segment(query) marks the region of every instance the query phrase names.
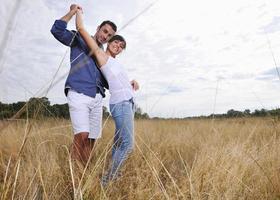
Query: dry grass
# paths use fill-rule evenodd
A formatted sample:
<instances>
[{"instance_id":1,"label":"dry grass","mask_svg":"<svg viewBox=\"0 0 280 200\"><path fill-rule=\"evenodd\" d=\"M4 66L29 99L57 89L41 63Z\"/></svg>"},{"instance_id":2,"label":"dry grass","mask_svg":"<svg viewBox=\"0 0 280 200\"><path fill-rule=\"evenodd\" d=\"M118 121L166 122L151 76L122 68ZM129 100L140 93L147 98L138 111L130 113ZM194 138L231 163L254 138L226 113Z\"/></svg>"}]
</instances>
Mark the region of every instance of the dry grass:
<instances>
[{"instance_id":1,"label":"dry grass","mask_svg":"<svg viewBox=\"0 0 280 200\"><path fill-rule=\"evenodd\" d=\"M93 154L93 159L85 170L69 160L69 149L72 139L72 134L69 121L61 120L48 120L9 122L8 126L0 132L0 191L1 199L75 199L104 199L275 199L280 199L280 122L270 118L262 119L196 120L142 120L136 121L136 143L134 152L124 167L122 178L113 183L106 188L101 188L99 181L109 156L114 126L110 120L106 123L103 133L103 138L98 141Z\"/></svg>"}]
</instances>

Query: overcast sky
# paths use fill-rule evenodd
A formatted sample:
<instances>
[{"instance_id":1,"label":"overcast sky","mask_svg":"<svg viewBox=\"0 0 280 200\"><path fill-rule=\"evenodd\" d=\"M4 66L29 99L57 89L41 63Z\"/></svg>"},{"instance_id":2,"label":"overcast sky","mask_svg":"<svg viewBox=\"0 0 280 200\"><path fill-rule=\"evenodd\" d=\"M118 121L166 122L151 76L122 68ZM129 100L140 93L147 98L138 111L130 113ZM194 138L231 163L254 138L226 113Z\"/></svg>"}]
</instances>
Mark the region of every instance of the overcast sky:
<instances>
[{"instance_id":1,"label":"overcast sky","mask_svg":"<svg viewBox=\"0 0 280 200\"><path fill-rule=\"evenodd\" d=\"M230 109L243 110L247 108L252 110L264 108L268 109L279 108L280 102L280 80L276 68L280 63L280 0L213 0L209 1L201 0L158 0L154 5L120 32L127 40L127 48L119 58L127 70L131 79L135 79L139 81L141 88L136 97L137 102L141 108L151 116L168 117L180 117L202 115L208 115L212 113L223 113ZM0 40L2 47L0 58L0 102L11 102L24 101L34 96L38 97L47 95L52 104L67 102L63 92L66 75L69 70L69 52L67 48L54 39L50 32L53 22L68 12L71 1L40 0L18 1L3 0L0 7ZM105 1L97 0L87 1L75 1L83 7L85 23L89 31L94 34L97 26L104 20L108 19L114 21L120 28L154 1L148 0L119 0ZM69 29L75 29L74 18L68 25ZM55 76L54 85L50 86L57 69L59 73ZM104 105L108 107L108 90L107 97L104 101Z\"/></svg>"}]
</instances>

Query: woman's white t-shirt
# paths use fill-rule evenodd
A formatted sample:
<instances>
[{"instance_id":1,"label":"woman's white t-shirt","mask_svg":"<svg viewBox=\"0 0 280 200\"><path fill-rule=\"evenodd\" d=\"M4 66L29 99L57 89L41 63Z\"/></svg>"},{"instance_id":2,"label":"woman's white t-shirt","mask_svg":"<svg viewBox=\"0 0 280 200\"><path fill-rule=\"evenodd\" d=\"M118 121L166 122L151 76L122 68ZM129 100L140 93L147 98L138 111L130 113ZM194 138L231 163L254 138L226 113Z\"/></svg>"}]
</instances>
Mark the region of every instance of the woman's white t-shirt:
<instances>
[{"instance_id":1,"label":"woman's white t-shirt","mask_svg":"<svg viewBox=\"0 0 280 200\"><path fill-rule=\"evenodd\" d=\"M115 58L109 57L108 60L105 65L104 65L100 68L107 81L109 85L109 91L111 95L110 98L109 103L111 104L115 104L125 100L128 100L134 97L134 92L132 86L130 82L127 74L125 70L122 66Z\"/></svg>"}]
</instances>

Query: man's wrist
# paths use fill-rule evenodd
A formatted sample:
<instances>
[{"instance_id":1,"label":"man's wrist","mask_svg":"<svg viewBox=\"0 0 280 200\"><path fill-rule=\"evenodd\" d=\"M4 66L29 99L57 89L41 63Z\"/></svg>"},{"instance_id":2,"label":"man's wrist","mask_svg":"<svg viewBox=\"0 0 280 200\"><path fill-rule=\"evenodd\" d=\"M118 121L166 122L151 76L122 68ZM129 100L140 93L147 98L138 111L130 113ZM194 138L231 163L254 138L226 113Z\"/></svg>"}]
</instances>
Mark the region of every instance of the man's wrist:
<instances>
[{"instance_id":1,"label":"man's wrist","mask_svg":"<svg viewBox=\"0 0 280 200\"><path fill-rule=\"evenodd\" d=\"M76 14L77 10L73 10L75 9L71 10L70 9L69 13L71 16L71 17Z\"/></svg>"}]
</instances>

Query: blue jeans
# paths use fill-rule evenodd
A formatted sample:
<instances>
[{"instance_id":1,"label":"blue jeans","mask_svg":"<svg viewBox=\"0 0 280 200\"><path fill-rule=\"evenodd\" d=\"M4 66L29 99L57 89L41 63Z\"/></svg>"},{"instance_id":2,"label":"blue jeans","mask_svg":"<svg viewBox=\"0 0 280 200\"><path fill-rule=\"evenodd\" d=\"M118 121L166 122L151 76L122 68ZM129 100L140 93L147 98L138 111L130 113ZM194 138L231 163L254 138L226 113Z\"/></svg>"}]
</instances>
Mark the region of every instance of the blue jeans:
<instances>
[{"instance_id":1,"label":"blue jeans","mask_svg":"<svg viewBox=\"0 0 280 200\"><path fill-rule=\"evenodd\" d=\"M125 101L115 104L110 104L110 111L114 121L116 129L115 128L114 143L112 149L112 163L111 168L109 171L108 178L110 179L114 179L118 173L118 171L124 162L132 151L134 146L134 110L135 112L133 99Z\"/></svg>"}]
</instances>

